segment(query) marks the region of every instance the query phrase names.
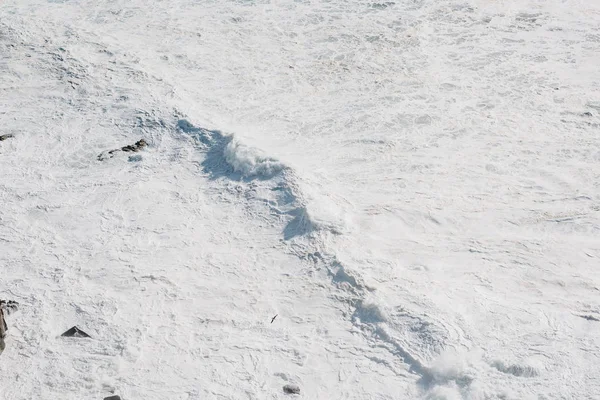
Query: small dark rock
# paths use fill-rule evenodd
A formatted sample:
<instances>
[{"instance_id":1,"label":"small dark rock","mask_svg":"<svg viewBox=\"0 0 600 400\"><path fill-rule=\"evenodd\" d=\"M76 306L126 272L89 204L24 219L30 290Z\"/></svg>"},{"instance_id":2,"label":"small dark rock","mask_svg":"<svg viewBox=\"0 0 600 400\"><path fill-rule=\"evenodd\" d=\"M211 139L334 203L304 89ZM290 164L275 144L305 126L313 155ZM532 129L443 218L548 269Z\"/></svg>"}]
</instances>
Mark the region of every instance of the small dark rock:
<instances>
[{"instance_id":1,"label":"small dark rock","mask_svg":"<svg viewBox=\"0 0 600 400\"><path fill-rule=\"evenodd\" d=\"M4 339L6 336L6 332L8 329L8 327L4 318L4 314L2 309L0 307L0 351L4 350L5 346Z\"/></svg>"},{"instance_id":2,"label":"small dark rock","mask_svg":"<svg viewBox=\"0 0 600 400\"><path fill-rule=\"evenodd\" d=\"M582 115L586 117L592 117L593 115L592 113L588 111L589 112L584 112Z\"/></svg>"},{"instance_id":3,"label":"small dark rock","mask_svg":"<svg viewBox=\"0 0 600 400\"><path fill-rule=\"evenodd\" d=\"M0 135L0 141L2 141L6 140L10 138L14 138L14 135L12 134L3 134L5 135Z\"/></svg>"},{"instance_id":4,"label":"small dark rock","mask_svg":"<svg viewBox=\"0 0 600 400\"><path fill-rule=\"evenodd\" d=\"M91 336L77 327L75 326L74 326L62 334L61 336L66 337L87 338L91 338Z\"/></svg>"},{"instance_id":5,"label":"small dark rock","mask_svg":"<svg viewBox=\"0 0 600 400\"><path fill-rule=\"evenodd\" d=\"M15 301L11 300L0 300L0 309L2 309L6 311L7 315L8 315L18 310L19 306L19 303Z\"/></svg>"},{"instance_id":6,"label":"small dark rock","mask_svg":"<svg viewBox=\"0 0 600 400\"><path fill-rule=\"evenodd\" d=\"M147 144L145 140L143 139L141 139L133 145L130 145L122 147L121 150L125 152L136 152L143 148L147 146Z\"/></svg>"},{"instance_id":7,"label":"small dark rock","mask_svg":"<svg viewBox=\"0 0 600 400\"><path fill-rule=\"evenodd\" d=\"M103 399L105 400L121 400L121 397L117 395L113 395L115 396L110 396Z\"/></svg>"},{"instance_id":8,"label":"small dark rock","mask_svg":"<svg viewBox=\"0 0 600 400\"><path fill-rule=\"evenodd\" d=\"M296 385L288 384L283 387L283 389L284 393L289 394L300 394L300 388Z\"/></svg>"},{"instance_id":9,"label":"small dark rock","mask_svg":"<svg viewBox=\"0 0 600 400\"><path fill-rule=\"evenodd\" d=\"M141 139L134 144L125 146L121 148L103 152L96 158L100 161L104 161L104 160L112 158L116 153L120 151L127 152L137 152L147 146L147 142L143 139Z\"/></svg>"}]
</instances>

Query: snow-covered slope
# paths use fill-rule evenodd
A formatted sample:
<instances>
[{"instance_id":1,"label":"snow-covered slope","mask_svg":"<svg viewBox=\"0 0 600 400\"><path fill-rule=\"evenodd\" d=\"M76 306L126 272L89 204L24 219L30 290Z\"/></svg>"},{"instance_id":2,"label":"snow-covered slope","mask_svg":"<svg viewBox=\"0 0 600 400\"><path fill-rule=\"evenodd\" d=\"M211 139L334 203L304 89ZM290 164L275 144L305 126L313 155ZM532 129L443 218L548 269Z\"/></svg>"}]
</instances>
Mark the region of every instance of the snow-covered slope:
<instances>
[{"instance_id":1,"label":"snow-covered slope","mask_svg":"<svg viewBox=\"0 0 600 400\"><path fill-rule=\"evenodd\" d=\"M0 356L0 399L104 398L114 392L127 399L284 399L283 384L297 384L306 399L593 399L600 393L600 205L600 5L590 1L343 1L74 1L6 0L0 4L0 134L15 134L0 144L0 297L20 301L20 312L10 316L6 351ZM98 161L99 153L134 143L142 137L150 144L146 150ZM62 338L60 334L75 324L92 335L92 339Z\"/></svg>"}]
</instances>

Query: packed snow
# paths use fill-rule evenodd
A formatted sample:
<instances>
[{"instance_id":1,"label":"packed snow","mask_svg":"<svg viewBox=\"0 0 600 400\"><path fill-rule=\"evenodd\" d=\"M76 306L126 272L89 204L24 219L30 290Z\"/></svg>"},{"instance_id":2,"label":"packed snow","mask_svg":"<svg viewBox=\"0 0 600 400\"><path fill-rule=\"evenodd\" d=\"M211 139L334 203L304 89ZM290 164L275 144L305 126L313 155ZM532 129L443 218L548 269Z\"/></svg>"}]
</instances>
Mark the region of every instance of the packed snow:
<instances>
[{"instance_id":1,"label":"packed snow","mask_svg":"<svg viewBox=\"0 0 600 400\"><path fill-rule=\"evenodd\" d=\"M378 2L358 0L150 0L3 0L0 4L0 162L0 299L18 301L20 310L7 316L6 348L0 356L0 400L99 399L118 394L123 400L262 399L600 399L600 2L589 0L402 0ZM90 339L60 336L74 325L90 335ZM142 140L149 144L145 148L104 154Z\"/></svg>"}]
</instances>

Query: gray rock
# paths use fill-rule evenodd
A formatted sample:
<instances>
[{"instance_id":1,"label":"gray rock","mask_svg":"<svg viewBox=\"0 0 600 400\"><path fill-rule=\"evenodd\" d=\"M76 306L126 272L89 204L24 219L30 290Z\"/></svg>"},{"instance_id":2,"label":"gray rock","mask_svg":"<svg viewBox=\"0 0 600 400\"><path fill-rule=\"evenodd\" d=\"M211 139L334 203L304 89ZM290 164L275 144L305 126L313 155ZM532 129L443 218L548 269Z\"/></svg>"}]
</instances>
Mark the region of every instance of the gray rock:
<instances>
[{"instance_id":1,"label":"gray rock","mask_svg":"<svg viewBox=\"0 0 600 400\"><path fill-rule=\"evenodd\" d=\"M4 300L0 300L0 355L6 347L4 339L6 336L6 331L8 330L8 326L5 319L5 315L8 315L14 312L18 309L18 303L14 301L9 300L9 301Z\"/></svg>"},{"instance_id":2,"label":"gray rock","mask_svg":"<svg viewBox=\"0 0 600 400\"><path fill-rule=\"evenodd\" d=\"M283 388L284 393L289 394L300 394L300 388L296 385L290 384L286 384Z\"/></svg>"},{"instance_id":3,"label":"gray rock","mask_svg":"<svg viewBox=\"0 0 600 400\"><path fill-rule=\"evenodd\" d=\"M6 140L10 138L14 138L14 135L12 134L3 134L5 135L0 135L0 141L2 141Z\"/></svg>"},{"instance_id":4,"label":"gray rock","mask_svg":"<svg viewBox=\"0 0 600 400\"><path fill-rule=\"evenodd\" d=\"M91 336L77 327L75 325L60 336L67 337L86 338L90 338Z\"/></svg>"},{"instance_id":5,"label":"gray rock","mask_svg":"<svg viewBox=\"0 0 600 400\"><path fill-rule=\"evenodd\" d=\"M143 138L134 144L125 146L121 148L103 152L97 158L100 162L114 157L115 153L120 152L137 152L148 146L147 143Z\"/></svg>"},{"instance_id":6,"label":"gray rock","mask_svg":"<svg viewBox=\"0 0 600 400\"><path fill-rule=\"evenodd\" d=\"M114 396L110 396L103 399L105 400L121 400L121 397L117 395L112 395Z\"/></svg>"},{"instance_id":7,"label":"gray rock","mask_svg":"<svg viewBox=\"0 0 600 400\"><path fill-rule=\"evenodd\" d=\"M125 152L136 152L147 146L146 140L142 139L138 141L133 145L130 145L122 147L121 150Z\"/></svg>"}]
</instances>

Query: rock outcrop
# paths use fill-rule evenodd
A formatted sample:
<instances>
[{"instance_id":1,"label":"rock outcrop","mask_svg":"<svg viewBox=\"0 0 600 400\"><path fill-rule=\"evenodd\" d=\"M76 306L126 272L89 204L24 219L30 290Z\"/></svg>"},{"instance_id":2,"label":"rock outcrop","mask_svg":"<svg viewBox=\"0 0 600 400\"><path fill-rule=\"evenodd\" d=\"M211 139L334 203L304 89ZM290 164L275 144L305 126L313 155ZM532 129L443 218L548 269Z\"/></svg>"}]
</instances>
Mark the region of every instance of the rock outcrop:
<instances>
[{"instance_id":1,"label":"rock outcrop","mask_svg":"<svg viewBox=\"0 0 600 400\"><path fill-rule=\"evenodd\" d=\"M106 151L98 155L98 160L101 161L112 158L116 153L121 152L137 152L148 146L147 143L143 138L134 144L125 146L119 149L109 150L111 151Z\"/></svg>"}]
</instances>

